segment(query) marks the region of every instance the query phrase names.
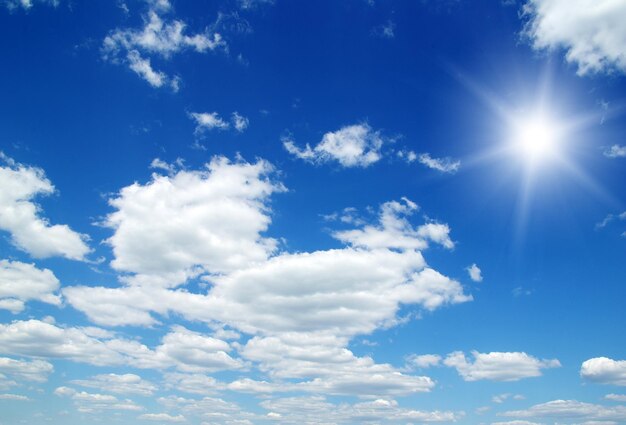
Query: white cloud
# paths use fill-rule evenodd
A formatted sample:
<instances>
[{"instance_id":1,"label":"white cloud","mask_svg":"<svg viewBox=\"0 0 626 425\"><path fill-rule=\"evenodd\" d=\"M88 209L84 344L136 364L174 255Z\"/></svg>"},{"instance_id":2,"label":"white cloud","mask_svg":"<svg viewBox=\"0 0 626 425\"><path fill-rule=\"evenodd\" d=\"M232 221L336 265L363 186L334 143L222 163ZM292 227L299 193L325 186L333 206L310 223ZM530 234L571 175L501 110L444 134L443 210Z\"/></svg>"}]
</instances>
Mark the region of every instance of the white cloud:
<instances>
[{"instance_id":1,"label":"white cloud","mask_svg":"<svg viewBox=\"0 0 626 425\"><path fill-rule=\"evenodd\" d=\"M234 127L238 132L242 132L248 127L249 123L249 119L241 115L237 112L233 112L232 115L231 119Z\"/></svg>"},{"instance_id":2,"label":"white cloud","mask_svg":"<svg viewBox=\"0 0 626 425\"><path fill-rule=\"evenodd\" d=\"M440 364L442 360L442 356L432 354L418 355L413 354L408 357L407 360L408 365L412 367L425 368L436 366Z\"/></svg>"},{"instance_id":3,"label":"white cloud","mask_svg":"<svg viewBox=\"0 0 626 425\"><path fill-rule=\"evenodd\" d=\"M372 31L372 35L382 38L387 39L393 39L395 36L395 31L396 25L393 21L389 20L381 25L375 27Z\"/></svg>"},{"instance_id":4,"label":"white cloud","mask_svg":"<svg viewBox=\"0 0 626 425\"><path fill-rule=\"evenodd\" d=\"M229 343L179 327L175 327L161 339L161 344L152 349L137 341L117 338L98 338L90 336L81 328L63 328L37 320L15 321L10 324L0 324L0 353L33 357L58 358L99 366L114 365L128 365L136 368L164 370L174 368L183 371L197 371L210 372L227 369L238 369L242 367L242 362L231 357L228 353L231 349Z\"/></svg>"},{"instance_id":5,"label":"white cloud","mask_svg":"<svg viewBox=\"0 0 626 425\"><path fill-rule=\"evenodd\" d=\"M500 414L503 416L522 418L545 418L570 419L592 421L626 421L626 407L622 406L608 407L595 404L581 402L574 400L555 400L545 403L535 405L525 410L509 411Z\"/></svg>"},{"instance_id":6,"label":"white cloud","mask_svg":"<svg viewBox=\"0 0 626 425\"><path fill-rule=\"evenodd\" d=\"M0 357L0 373L9 375L10 377L20 381L38 382L42 383L47 381L48 376L53 370L52 364L42 360L35 360L31 361L19 360L4 357Z\"/></svg>"},{"instance_id":7,"label":"white cloud","mask_svg":"<svg viewBox=\"0 0 626 425\"><path fill-rule=\"evenodd\" d=\"M97 375L85 380L75 380L71 381L72 384L84 387L98 389L101 391L123 394L132 394L144 396L150 396L157 390L157 386L150 382L142 379L140 376L133 374L117 374L112 373Z\"/></svg>"},{"instance_id":8,"label":"white cloud","mask_svg":"<svg viewBox=\"0 0 626 425\"><path fill-rule=\"evenodd\" d=\"M428 247L428 242L432 241L440 244L449 249L453 248L454 244L449 237L449 228L446 224L428 223L420 226L416 229L410 224L406 217L410 216L418 210L418 205L406 198L402 198L402 202L394 201L384 203L380 208L378 225L366 225L359 229L333 232L333 237L352 246L373 249L383 248L400 249L424 249Z\"/></svg>"},{"instance_id":9,"label":"white cloud","mask_svg":"<svg viewBox=\"0 0 626 425\"><path fill-rule=\"evenodd\" d=\"M6 166L0 166L0 229L10 233L13 244L36 258L45 258L55 256L61 256L76 260L81 260L91 251L85 242L87 237L73 231L66 225L52 225L44 218L40 217L41 208L32 200L39 195L49 195L55 192L54 186L45 176L41 169L18 164L0 152L0 162L5 162Z\"/></svg>"},{"instance_id":10,"label":"white cloud","mask_svg":"<svg viewBox=\"0 0 626 425\"><path fill-rule=\"evenodd\" d=\"M417 160L422 164L429 168L437 170L441 172L448 173L456 173L460 167L461 163L459 160L453 160L447 157L445 158L435 158L431 157L429 153L423 153L418 156Z\"/></svg>"},{"instance_id":11,"label":"white cloud","mask_svg":"<svg viewBox=\"0 0 626 425\"><path fill-rule=\"evenodd\" d=\"M136 73L154 87L170 86L174 91L178 90L180 81L178 77L169 76L163 72L154 69L148 56L157 57L166 60L175 54L185 50L191 50L202 53L220 48L226 48L226 44L219 33L210 33L207 28L204 32L191 35L186 33L187 24L181 20L165 20L162 16L172 11L169 1L159 1L157 2L149 2L149 11L143 16L144 26L140 29L117 29L111 32L103 41L102 52L104 59L117 63L125 63Z\"/></svg>"},{"instance_id":12,"label":"white cloud","mask_svg":"<svg viewBox=\"0 0 626 425\"><path fill-rule=\"evenodd\" d=\"M275 0L239 0L239 4L242 9L253 9L262 5L273 5L275 2Z\"/></svg>"},{"instance_id":13,"label":"white cloud","mask_svg":"<svg viewBox=\"0 0 626 425\"><path fill-rule=\"evenodd\" d=\"M615 360L604 357L590 359L582 363L580 371L581 377L589 381L604 384L611 384L615 385L626 386L626 360Z\"/></svg>"},{"instance_id":14,"label":"white cloud","mask_svg":"<svg viewBox=\"0 0 626 425\"><path fill-rule=\"evenodd\" d=\"M60 4L59 0L4 0L3 2L9 10L14 10L20 8L25 9L23 10L28 10L33 7L35 3L47 4L56 7Z\"/></svg>"},{"instance_id":15,"label":"white cloud","mask_svg":"<svg viewBox=\"0 0 626 425\"><path fill-rule=\"evenodd\" d=\"M14 394L0 394L0 400L20 401L29 401L31 400L27 396Z\"/></svg>"},{"instance_id":16,"label":"white cloud","mask_svg":"<svg viewBox=\"0 0 626 425\"><path fill-rule=\"evenodd\" d=\"M53 393L60 397L68 397L72 399L78 411L82 413L99 413L110 410L129 411L136 411L143 410L143 407L130 400L119 400L116 396L94 393L88 393L83 391L79 392L72 388L64 387L58 387Z\"/></svg>"},{"instance_id":17,"label":"white cloud","mask_svg":"<svg viewBox=\"0 0 626 425\"><path fill-rule=\"evenodd\" d=\"M166 413L149 413L147 414L143 414L138 417L139 419L144 420L162 422L169 422L176 423L185 422L186 418L182 415L173 416Z\"/></svg>"},{"instance_id":18,"label":"white cloud","mask_svg":"<svg viewBox=\"0 0 626 425\"><path fill-rule=\"evenodd\" d=\"M221 118L217 112L207 113L199 113L193 112L188 114L196 123L195 133L200 134L205 131L215 129L224 130L229 128L229 124Z\"/></svg>"},{"instance_id":19,"label":"white cloud","mask_svg":"<svg viewBox=\"0 0 626 425\"><path fill-rule=\"evenodd\" d=\"M490 425L543 425L543 424L535 422L533 422L522 420L512 420L514 421L494 422Z\"/></svg>"},{"instance_id":20,"label":"white cloud","mask_svg":"<svg viewBox=\"0 0 626 425\"><path fill-rule=\"evenodd\" d=\"M566 61L577 65L579 75L601 72L609 72L613 70L626 71L626 28L623 24L626 20L626 2L615 0L529 0L524 6L524 14L528 19L524 32L531 40L535 49L562 49L566 51Z\"/></svg>"},{"instance_id":21,"label":"white cloud","mask_svg":"<svg viewBox=\"0 0 626 425\"><path fill-rule=\"evenodd\" d=\"M481 270L476 264L472 264L471 266L467 267L467 271L469 275L471 280L475 282L480 282L484 279L483 278Z\"/></svg>"},{"instance_id":22,"label":"white cloud","mask_svg":"<svg viewBox=\"0 0 626 425\"><path fill-rule=\"evenodd\" d=\"M267 176L273 172L272 166L265 161L232 163L222 157L216 157L201 171L181 171L171 176L153 175L152 181L144 185L136 183L121 190L117 196L108 202L117 210L107 216L103 224L116 232L108 241L115 255L112 265L117 270L136 274L128 279L136 284L175 286L202 271L218 273L241 268L251 263L265 260L276 248L277 242L273 239L260 236L270 223L267 200L272 193L284 190L282 186L271 181Z\"/></svg>"},{"instance_id":23,"label":"white cloud","mask_svg":"<svg viewBox=\"0 0 626 425\"><path fill-rule=\"evenodd\" d=\"M619 402L626 402L626 394L609 394L605 395L604 399Z\"/></svg>"},{"instance_id":24,"label":"white cloud","mask_svg":"<svg viewBox=\"0 0 626 425\"><path fill-rule=\"evenodd\" d=\"M474 363L469 362L465 355L461 352L454 352L448 355L444 361L444 365L455 368L465 381L489 380L498 381L515 381L526 378L541 376L541 369L560 367L559 361L555 359L549 360L541 360L522 352L500 352L480 353L473 350Z\"/></svg>"},{"instance_id":25,"label":"white cloud","mask_svg":"<svg viewBox=\"0 0 626 425\"><path fill-rule=\"evenodd\" d=\"M626 157L626 146L621 146L616 144L614 145L604 151L604 155L609 158L621 158Z\"/></svg>"},{"instance_id":26,"label":"white cloud","mask_svg":"<svg viewBox=\"0 0 626 425\"><path fill-rule=\"evenodd\" d=\"M309 423L313 424L334 423L370 423L391 422L414 423L450 422L455 422L462 417L462 413L456 413L448 411L420 411L401 408L394 399L378 399L352 404L345 403L339 404L333 404L321 396L311 396L309 397L291 397L266 400L260 403L261 406L272 413L280 415L281 423Z\"/></svg>"},{"instance_id":27,"label":"white cloud","mask_svg":"<svg viewBox=\"0 0 626 425\"><path fill-rule=\"evenodd\" d=\"M284 148L291 154L305 161L319 163L336 161L345 167L366 167L376 162L382 158L381 148L385 141L378 131L374 131L368 124L357 124L343 127L335 132L326 133L319 144L312 148L307 144L304 149L297 147L293 141L287 139L283 141Z\"/></svg>"},{"instance_id":28,"label":"white cloud","mask_svg":"<svg viewBox=\"0 0 626 425\"><path fill-rule=\"evenodd\" d=\"M46 269L38 269L32 264L23 263L15 261L4 260L0 260L0 309L7 309L14 313L18 313L24 309L24 303L31 300L36 300L55 305L61 305L61 298L56 293L60 285L58 280L50 270Z\"/></svg>"},{"instance_id":29,"label":"white cloud","mask_svg":"<svg viewBox=\"0 0 626 425\"><path fill-rule=\"evenodd\" d=\"M509 399L518 400L522 400L526 398L524 396L519 394L515 395L510 393L502 393L504 394L499 394L492 397L492 402L499 404L500 404Z\"/></svg>"}]
</instances>

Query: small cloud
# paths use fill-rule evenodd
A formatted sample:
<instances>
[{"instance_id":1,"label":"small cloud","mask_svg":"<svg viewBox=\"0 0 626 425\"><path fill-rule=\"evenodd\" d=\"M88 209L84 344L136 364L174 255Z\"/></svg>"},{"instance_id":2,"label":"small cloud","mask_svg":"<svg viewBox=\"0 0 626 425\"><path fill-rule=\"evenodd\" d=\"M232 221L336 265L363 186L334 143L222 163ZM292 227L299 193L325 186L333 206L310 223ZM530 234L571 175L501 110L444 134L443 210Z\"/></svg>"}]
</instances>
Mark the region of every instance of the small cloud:
<instances>
[{"instance_id":1,"label":"small cloud","mask_svg":"<svg viewBox=\"0 0 626 425\"><path fill-rule=\"evenodd\" d=\"M188 114L191 119L195 121L196 125L195 132L197 135L207 131L215 129L220 130L225 130L229 128L229 124L221 118L217 112L206 113L199 113L193 112Z\"/></svg>"},{"instance_id":2,"label":"small cloud","mask_svg":"<svg viewBox=\"0 0 626 425\"><path fill-rule=\"evenodd\" d=\"M418 156L418 161L429 168L437 170L446 173L456 173L460 167L461 163L459 160L453 160L449 157L441 158L435 158L431 157L429 153L424 153Z\"/></svg>"},{"instance_id":3,"label":"small cloud","mask_svg":"<svg viewBox=\"0 0 626 425\"><path fill-rule=\"evenodd\" d=\"M372 35L376 37L387 39L391 39L395 37L395 31L396 25L393 21L389 20L381 25L375 27L372 31Z\"/></svg>"},{"instance_id":4,"label":"small cloud","mask_svg":"<svg viewBox=\"0 0 626 425\"><path fill-rule=\"evenodd\" d=\"M604 151L604 156L611 159L620 158L626 157L626 146L616 144L608 148Z\"/></svg>"},{"instance_id":5,"label":"small cloud","mask_svg":"<svg viewBox=\"0 0 626 425\"><path fill-rule=\"evenodd\" d=\"M529 289L525 288L521 287L523 286L518 286L512 290L512 294L516 297L527 296L531 295L533 291Z\"/></svg>"},{"instance_id":6,"label":"small cloud","mask_svg":"<svg viewBox=\"0 0 626 425\"><path fill-rule=\"evenodd\" d=\"M481 270L475 263L470 266L466 268L467 271L472 281L477 282L481 282L483 279Z\"/></svg>"},{"instance_id":7,"label":"small cloud","mask_svg":"<svg viewBox=\"0 0 626 425\"><path fill-rule=\"evenodd\" d=\"M416 367L421 368L427 368L435 366L439 366L442 360L442 356L433 354L417 355L413 354L407 358L407 362L408 366Z\"/></svg>"},{"instance_id":8,"label":"small cloud","mask_svg":"<svg viewBox=\"0 0 626 425\"><path fill-rule=\"evenodd\" d=\"M239 113L235 111L235 112L232 113L232 117L231 120L235 129L239 132L242 132L248 127L249 123L249 119L239 114Z\"/></svg>"}]
</instances>

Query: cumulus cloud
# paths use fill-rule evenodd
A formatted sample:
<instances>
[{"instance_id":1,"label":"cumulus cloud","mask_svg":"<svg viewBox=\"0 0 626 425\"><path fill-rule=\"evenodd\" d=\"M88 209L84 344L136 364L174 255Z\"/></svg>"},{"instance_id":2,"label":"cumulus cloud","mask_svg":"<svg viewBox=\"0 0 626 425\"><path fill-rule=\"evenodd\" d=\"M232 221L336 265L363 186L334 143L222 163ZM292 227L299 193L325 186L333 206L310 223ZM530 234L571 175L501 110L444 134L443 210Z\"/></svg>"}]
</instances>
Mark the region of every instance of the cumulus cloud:
<instances>
[{"instance_id":1,"label":"cumulus cloud","mask_svg":"<svg viewBox=\"0 0 626 425\"><path fill-rule=\"evenodd\" d=\"M427 223L416 228L411 225L407 218L418 210L418 205L406 198L402 198L401 202L393 201L384 203L380 208L378 225L366 225L359 229L333 232L333 236L338 240L356 247L363 247L372 249L381 248L408 249L427 249L429 241L436 242L449 249L453 248L454 244L449 235L450 230L447 225L436 223Z\"/></svg>"},{"instance_id":2,"label":"cumulus cloud","mask_svg":"<svg viewBox=\"0 0 626 425\"><path fill-rule=\"evenodd\" d=\"M626 28L623 24L626 19L626 4L620 1L608 0L529 0L523 7L524 15L528 20L523 31L536 49L564 49L567 61L577 66L579 75L617 70L621 72L626 72Z\"/></svg>"},{"instance_id":3,"label":"cumulus cloud","mask_svg":"<svg viewBox=\"0 0 626 425\"><path fill-rule=\"evenodd\" d=\"M53 366L49 362L42 360L35 360L31 361L23 360L18 360L4 357L0 357L0 375L5 374L11 378L20 381L37 382L39 383L46 382L49 374L53 372Z\"/></svg>"},{"instance_id":4,"label":"cumulus cloud","mask_svg":"<svg viewBox=\"0 0 626 425\"><path fill-rule=\"evenodd\" d=\"M438 366L442 360L442 356L432 354L418 355L413 354L413 355L408 356L407 360L407 364L412 367L424 368L428 368L434 366Z\"/></svg>"},{"instance_id":5,"label":"cumulus cloud","mask_svg":"<svg viewBox=\"0 0 626 425\"><path fill-rule=\"evenodd\" d=\"M157 389L157 385L143 379L139 376L134 374L117 374L111 373L107 374L97 375L85 380L74 380L70 382L74 385L97 389L101 391L122 394L131 394L143 396L151 396Z\"/></svg>"},{"instance_id":6,"label":"cumulus cloud","mask_svg":"<svg viewBox=\"0 0 626 425\"><path fill-rule=\"evenodd\" d=\"M182 170L171 176L154 175L151 181L144 185L137 183L122 189L117 196L108 202L117 210L107 216L103 224L116 232L108 241L115 255L112 266L119 271L134 273L128 280L136 284L146 282L151 285L175 286L200 272L220 273L244 267L251 263L265 260L277 248L277 242L273 239L260 236L270 223L267 200L272 193L284 190L282 186L271 181L268 176L272 174L274 168L266 161L233 163L222 157L215 157L204 170L194 171Z\"/></svg>"},{"instance_id":7,"label":"cumulus cloud","mask_svg":"<svg viewBox=\"0 0 626 425\"><path fill-rule=\"evenodd\" d=\"M233 358L227 353L232 349L226 342L191 331L181 327L175 327L162 338L161 343L153 349L137 341L127 339L90 336L91 331L74 327L64 328L37 320L15 321L9 324L0 324L0 353L21 356L64 359L99 366L131 366L137 368L166 370L172 368L184 371L196 371L211 372L228 369L239 369L243 365L241 361Z\"/></svg>"},{"instance_id":8,"label":"cumulus cloud","mask_svg":"<svg viewBox=\"0 0 626 425\"><path fill-rule=\"evenodd\" d=\"M124 189L110 202L117 210L104 220L115 232L109 241L114 250L113 267L126 272L120 288L73 286L62 291L67 300L97 323L105 325L151 325L157 323L157 317L171 314L249 335L245 343L236 343L239 358L230 356L228 342L174 327L154 350L128 341L102 341L123 359L119 362L147 367L174 367L187 374L169 375L167 385L183 385L189 392L197 392L204 383L209 391L220 389L265 393L285 390L284 379L299 392L375 397L403 395L430 390L435 384L430 378L405 373L388 364L379 364L369 357L358 357L346 347L355 336L392 326L405 319L397 316L402 306L414 310L431 310L471 300L458 282L427 266L421 252L431 241L452 249L448 225L430 222L415 227L408 218L418 205L407 199L385 203L380 209L376 225L352 221L353 232L332 234L346 244L343 248L295 253L275 253L275 241L259 236L269 223L266 204L271 193L282 190L282 185L266 179L271 167L263 162L233 164L220 157L212 161L208 171L179 171L168 176L156 176L146 185L137 183ZM221 383L202 376L205 371L243 368L245 364L257 367L273 380ZM195 292L187 285L189 277L208 285L206 291Z\"/></svg>"},{"instance_id":9,"label":"cumulus cloud","mask_svg":"<svg viewBox=\"0 0 626 425\"><path fill-rule=\"evenodd\" d=\"M378 131L374 131L368 124L356 124L343 127L337 131L324 134L321 141L313 148L307 143L303 149L299 147L291 140L287 139L283 140L283 145L288 152L298 158L309 162L320 163L335 161L345 167L366 167L382 159L381 149L385 140Z\"/></svg>"},{"instance_id":10,"label":"cumulus cloud","mask_svg":"<svg viewBox=\"0 0 626 425\"><path fill-rule=\"evenodd\" d=\"M609 158L613 159L626 157L626 146L623 146L615 144L616 145L613 145L609 148L604 151L604 155Z\"/></svg>"},{"instance_id":11,"label":"cumulus cloud","mask_svg":"<svg viewBox=\"0 0 626 425\"><path fill-rule=\"evenodd\" d=\"M0 229L10 233L12 242L17 247L27 252L35 258L45 258L55 256L61 256L76 260L82 260L91 251L84 241L88 238L72 230L66 225L51 225L46 218L41 217L41 209L33 200L38 196L52 195L55 190L53 185L45 176L43 170L17 163L0 152L0 163L5 163L0 168Z\"/></svg>"},{"instance_id":12,"label":"cumulus cloud","mask_svg":"<svg viewBox=\"0 0 626 425\"><path fill-rule=\"evenodd\" d=\"M460 167L461 163L459 160L454 160L448 157L444 158L435 158L431 157L429 153L424 153L417 156L417 161L429 168L445 173L456 173Z\"/></svg>"},{"instance_id":13,"label":"cumulus cloud","mask_svg":"<svg viewBox=\"0 0 626 425\"><path fill-rule=\"evenodd\" d=\"M560 420L565 419L570 419L582 421L626 421L626 406L607 407L602 405L581 402L574 400L556 400L545 403L538 404L524 410L508 411L500 415L519 418L555 418Z\"/></svg>"},{"instance_id":14,"label":"cumulus cloud","mask_svg":"<svg viewBox=\"0 0 626 425\"><path fill-rule=\"evenodd\" d=\"M217 112L192 112L187 115L196 123L195 134L199 136L210 130L226 130L230 128L231 124L236 131L241 133L241 132L245 131L249 124L249 119L241 115L237 112L232 112L230 123L222 118Z\"/></svg>"},{"instance_id":15,"label":"cumulus cloud","mask_svg":"<svg viewBox=\"0 0 626 425\"><path fill-rule=\"evenodd\" d=\"M482 273L481 269L474 263L466 269L469 275L471 280L475 282L480 282L483 280Z\"/></svg>"},{"instance_id":16,"label":"cumulus cloud","mask_svg":"<svg viewBox=\"0 0 626 425\"><path fill-rule=\"evenodd\" d=\"M619 402L626 402L626 395L624 394L608 394L606 395L605 395L604 399Z\"/></svg>"},{"instance_id":17,"label":"cumulus cloud","mask_svg":"<svg viewBox=\"0 0 626 425\"><path fill-rule=\"evenodd\" d=\"M46 269L38 269L32 264L23 263L15 261L4 260L0 260L0 309L5 309L15 313L23 311L25 302L32 300L36 300L57 306L61 304L61 297L56 293L60 285L58 280L50 270Z\"/></svg>"},{"instance_id":18,"label":"cumulus cloud","mask_svg":"<svg viewBox=\"0 0 626 425\"><path fill-rule=\"evenodd\" d=\"M626 386L626 360L615 360L603 357L589 359L581 364L580 374L583 379L593 382L603 384L611 384L615 385Z\"/></svg>"},{"instance_id":19,"label":"cumulus cloud","mask_svg":"<svg viewBox=\"0 0 626 425\"><path fill-rule=\"evenodd\" d=\"M166 60L178 53L187 50L192 50L199 53L215 50L219 48L226 48L226 44L219 33L211 32L207 29L203 32L189 35L186 30L187 25L184 21L176 19L169 19L165 16L171 13L172 7L168 0L149 2L149 9L143 17L143 27L139 29L128 28L111 31L104 39L101 51L104 59L116 63L120 63L128 65L130 69L154 87L161 87L168 86L177 91L180 83L179 78L154 69L152 65L151 58Z\"/></svg>"},{"instance_id":20,"label":"cumulus cloud","mask_svg":"<svg viewBox=\"0 0 626 425\"><path fill-rule=\"evenodd\" d=\"M80 392L68 387L59 387L55 389L54 394L60 397L69 397L74 403L78 411L82 413L99 413L110 410L129 411L140 411L144 408L131 400L120 400L116 396L80 391Z\"/></svg>"},{"instance_id":21,"label":"cumulus cloud","mask_svg":"<svg viewBox=\"0 0 626 425\"><path fill-rule=\"evenodd\" d=\"M445 366L454 367L465 381L489 380L498 381L515 381L526 378L542 376L542 369L560 367L559 361L555 359L549 360L541 360L522 352L500 352L480 353L473 350L472 355L474 359L473 363L469 361L462 352L454 352L448 355L444 361Z\"/></svg>"}]
</instances>

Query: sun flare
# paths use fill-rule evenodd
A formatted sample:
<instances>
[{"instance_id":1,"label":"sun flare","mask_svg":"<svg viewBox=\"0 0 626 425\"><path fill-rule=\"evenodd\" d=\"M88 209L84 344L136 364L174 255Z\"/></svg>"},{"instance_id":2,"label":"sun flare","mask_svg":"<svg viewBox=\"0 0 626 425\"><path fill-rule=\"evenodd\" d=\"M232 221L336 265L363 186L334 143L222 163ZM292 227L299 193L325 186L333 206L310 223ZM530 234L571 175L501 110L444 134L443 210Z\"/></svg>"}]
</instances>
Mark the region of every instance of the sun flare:
<instances>
[{"instance_id":1,"label":"sun flare","mask_svg":"<svg viewBox=\"0 0 626 425\"><path fill-rule=\"evenodd\" d=\"M542 114L519 120L515 123L512 130L513 134L513 146L517 154L521 155L525 160L533 162L544 161L553 158L560 153L561 136L558 123L546 115Z\"/></svg>"}]
</instances>

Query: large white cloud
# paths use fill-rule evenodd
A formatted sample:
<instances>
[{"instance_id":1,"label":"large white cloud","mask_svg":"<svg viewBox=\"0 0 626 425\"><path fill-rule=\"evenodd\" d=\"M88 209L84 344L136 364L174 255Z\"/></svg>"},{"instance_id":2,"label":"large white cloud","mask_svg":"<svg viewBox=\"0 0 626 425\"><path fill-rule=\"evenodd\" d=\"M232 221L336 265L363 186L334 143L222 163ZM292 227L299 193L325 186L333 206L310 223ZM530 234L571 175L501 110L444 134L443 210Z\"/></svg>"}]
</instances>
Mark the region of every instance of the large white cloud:
<instances>
[{"instance_id":1,"label":"large white cloud","mask_svg":"<svg viewBox=\"0 0 626 425\"><path fill-rule=\"evenodd\" d=\"M74 403L77 410L82 413L87 413L100 414L104 411L139 411L145 409L130 399L121 400L114 396L105 394L94 393L90 393L82 391L79 392L72 388L66 387L59 387L53 392L60 397L69 397Z\"/></svg>"},{"instance_id":2,"label":"large white cloud","mask_svg":"<svg viewBox=\"0 0 626 425\"><path fill-rule=\"evenodd\" d=\"M38 359L30 361L24 360L18 360L4 357L0 357L0 386L2 386L4 380L4 386L9 386L18 385L18 382L37 382L39 383L46 382L48 376L53 370L53 365L46 361ZM3 381L2 375L6 376Z\"/></svg>"},{"instance_id":3,"label":"large white cloud","mask_svg":"<svg viewBox=\"0 0 626 425\"><path fill-rule=\"evenodd\" d=\"M144 185L137 183L124 188L109 203L117 210L107 216L103 224L115 230L115 234L108 240L116 257L111 264L116 270L138 274L130 280L136 283L147 282L151 285L175 286L201 271L212 273L221 273L241 268L255 262L263 261L276 249L277 243L274 239L262 237L261 233L266 230L270 222L267 203L269 195L284 188L268 179L273 170L272 166L265 161L232 163L222 157L216 157L207 165L205 170L193 171L182 170L172 176L154 175L151 181Z\"/></svg>"},{"instance_id":4,"label":"large white cloud","mask_svg":"<svg viewBox=\"0 0 626 425\"><path fill-rule=\"evenodd\" d=\"M552 49L561 48L566 51L566 58L568 62L576 64L580 75L598 72L608 72L614 70L626 72L626 7L626 3L620 0L529 0L524 6L525 15L529 19L525 27L525 34L530 37L535 48L540 49Z\"/></svg>"},{"instance_id":5,"label":"large white cloud","mask_svg":"<svg viewBox=\"0 0 626 425\"><path fill-rule=\"evenodd\" d=\"M154 69L149 56L168 59L173 55L185 50L191 50L202 53L220 48L225 48L226 44L219 33L211 32L207 29L203 32L190 35L186 31L187 24L183 21L175 19L167 20L164 16L171 12L171 4L166 0L154 2L149 2L149 11L143 16L144 24L140 29L127 28L113 30L103 41L102 52L104 59L117 63L126 63L129 68L154 87L170 86L176 92L179 87L179 78Z\"/></svg>"},{"instance_id":6,"label":"large white cloud","mask_svg":"<svg viewBox=\"0 0 626 425\"><path fill-rule=\"evenodd\" d=\"M582 363L580 371L581 377L589 381L605 384L611 384L615 385L626 386L626 360L615 360L604 357L600 357L590 359Z\"/></svg>"},{"instance_id":7,"label":"large white cloud","mask_svg":"<svg viewBox=\"0 0 626 425\"><path fill-rule=\"evenodd\" d=\"M40 216L41 208L33 201L36 196L53 194L55 190L51 182L47 179L41 169L22 165L15 162L0 152L0 163L5 163L0 169L0 229L10 233L13 244L36 258L43 258L55 256L61 256L76 260L81 260L91 251L85 242L87 237L73 231L66 225L51 225L48 220Z\"/></svg>"},{"instance_id":8,"label":"large white cloud","mask_svg":"<svg viewBox=\"0 0 626 425\"><path fill-rule=\"evenodd\" d=\"M328 132L324 134L321 141L312 149L308 143L304 148L300 148L292 141L287 139L283 141L284 148L291 154L302 160L319 163L323 162L336 161L345 167L366 167L382 159L381 149L385 140L378 131L374 131L368 124L356 124L343 127L335 132Z\"/></svg>"},{"instance_id":9,"label":"large white cloud","mask_svg":"<svg viewBox=\"0 0 626 425\"><path fill-rule=\"evenodd\" d=\"M90 388L94 388L101 391L122 394L132 394L144 396L151 396L158 388L156 385L149 381L144 380L139 376L135 374L120 374L108 373L94 376L88 379L76 380L70 382L74 385Z\"/></svg>"},{"instance_id":10,"label":"large white cloud","mask_svg":"<svg viewBox=\"0 0 626 425\"><path fill-rule=\"evenodd\" d=\"M14 313L21 312L24 308L24 303L30 300L36 300L55 305L61 305L61 297L56 293L60 285L58 280L50 270L46 269L38 269L34 265L15 261L4 260L0 260L0 309L7 309Z\"/></svg>"},{"instance_id":11,"label":"large white cloud","mask_svg":"<svg viewBox=\"0 0 626 425\"><path fill-rule=\"evenodd\" d=\"M549 368L560 367L559 361L555 359L549 360L541 360L522 352L500 352L480 353L473 350L472 354L474 361L470 362L462 352L454 352L448 355L444 361L444 365L455 368L465 381L489 380L498 381L515 381L526 378L542 376L542 369Z\"/></svg>"}]
</instances>

